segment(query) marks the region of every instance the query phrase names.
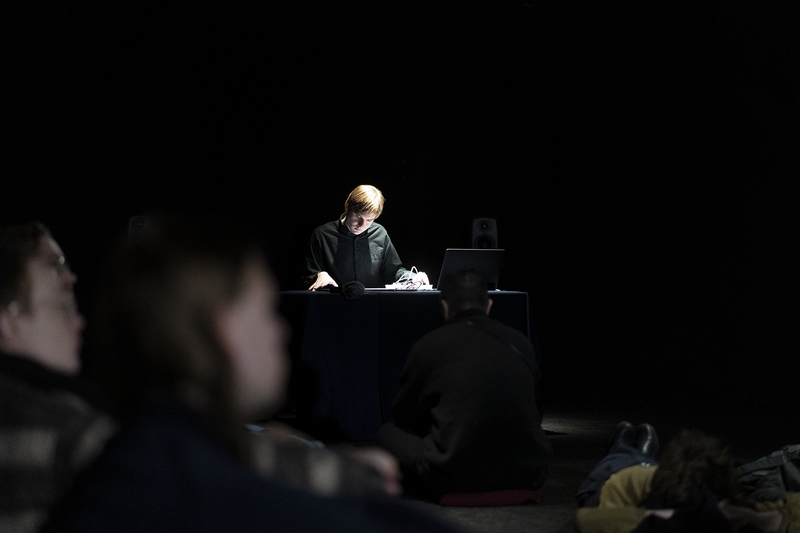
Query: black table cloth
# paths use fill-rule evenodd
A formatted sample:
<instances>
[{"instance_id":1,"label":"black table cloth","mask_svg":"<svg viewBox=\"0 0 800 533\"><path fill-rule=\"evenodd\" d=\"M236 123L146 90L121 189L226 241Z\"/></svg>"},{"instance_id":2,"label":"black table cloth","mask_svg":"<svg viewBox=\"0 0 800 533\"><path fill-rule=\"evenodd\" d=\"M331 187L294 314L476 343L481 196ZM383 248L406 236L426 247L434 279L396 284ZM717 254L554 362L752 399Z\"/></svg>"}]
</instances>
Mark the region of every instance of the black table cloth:
<instances>
[{"instance_id":1,"label":"black table cloth","mask_svg":"<svg viewBox=\"0 0 800 533\"><path fill-rule=\"evenodd\" d=\"M392 420L391 404L399 386L399 376L411 347L420 337L443 324L439 291L368 291L356 300L346 300L341 294L324 291L283 291L279 308L293 330L290 351L293 367L287 409L296 412L296 425L323 440L373 441L381 424ZM490 291L490 298L494 301L490 316L529 335L538 353L538 344L528 310L528 296L526 292L506 291Z\"/></svg>"}]
</instances>

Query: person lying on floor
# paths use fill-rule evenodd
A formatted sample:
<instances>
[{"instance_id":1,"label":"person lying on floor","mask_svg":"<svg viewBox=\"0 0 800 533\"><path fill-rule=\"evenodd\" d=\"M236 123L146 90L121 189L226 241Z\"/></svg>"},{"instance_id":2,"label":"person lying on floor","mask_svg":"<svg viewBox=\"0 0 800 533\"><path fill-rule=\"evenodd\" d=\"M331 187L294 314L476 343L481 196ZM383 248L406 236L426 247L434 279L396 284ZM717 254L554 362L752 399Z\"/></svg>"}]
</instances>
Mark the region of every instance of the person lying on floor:
<instances>
[{"instance_id":1,"label":"person lying on floor","mask_svg":"<svg viewBox=\"0 0 800 533\"><path fill-rule=\"evenodd\" d=\"M750 462L736 467L735 472L738 481L743 488L747 496L747 502L760 511L771 510L778 510L784 515L784 519L789 524L788 531L792 533L800 533L800 444L785 445L780 449Z\"/></svg>"},{"instance_id":2,"label":"person lying on floor","mask_svg":"<svg viewBox=\"0 0 800 533\"><path fill-rule=\"evenodd\" d=\"M746 505L743 492L734 475L734 464L728 448L715 438L695 430L683 430L673 438L656 460L658 441L655 431L648 423L635 428L628 422L620 422L611 435L607 454L598 464L579 489L577 497L579 507L576 517L576 529L581 533L632 533L684 531L745 532L787 531L788 525L781 513L774 511L760 512Z\"/></svg>"}]
</instances>

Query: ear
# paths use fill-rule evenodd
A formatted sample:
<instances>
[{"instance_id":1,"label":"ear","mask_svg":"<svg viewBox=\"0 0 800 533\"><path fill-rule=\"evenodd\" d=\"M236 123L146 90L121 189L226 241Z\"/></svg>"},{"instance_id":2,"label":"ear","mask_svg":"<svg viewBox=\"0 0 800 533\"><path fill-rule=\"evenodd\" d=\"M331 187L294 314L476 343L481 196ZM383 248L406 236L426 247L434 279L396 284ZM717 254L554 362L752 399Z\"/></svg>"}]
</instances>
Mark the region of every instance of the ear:
<instances>
[{"instance_id":1,"label":"ear","mask_svg":"<svg viewBox=\"0 0 800 533\"><path fill-rule=\"evenodd\" d=\"M493 304L493 300L489 298L486 310L486 315L488 316L490 312L491 308Z\"/></svg>"},{"instance_id":2,"label":"ear","mask_svg":"<svg viewBox=\"0 0 800 533\"><path fill-rule=\"evenodd\" d=\"M213 321L214 331L217 341L229 357L235 348L235 336L233 330L234 325L233 322L232 309L226 305L214 312Z\"/></svg>"},{"instance_id":3,"label":"ear","mask_svg":"<svg viewBox=\"0 0 800 533\"><path fill-rule=\"evenodd\" d=\"M18 326L15 318L8 309L3 309L0 313L0 347L6 347L10 341L17 337L18 331Z\"/></svg>"},{"instance_id":4,"label":"ear","mask_svg":"<svg viewBox=\"0 0 800 533\"><path fill-rule=\"evenodd\" d=\"M447 323L450 319L450 315L448 303L444 300L440 300L442 306L444 318Z\"/></svg>"}]
</instances>

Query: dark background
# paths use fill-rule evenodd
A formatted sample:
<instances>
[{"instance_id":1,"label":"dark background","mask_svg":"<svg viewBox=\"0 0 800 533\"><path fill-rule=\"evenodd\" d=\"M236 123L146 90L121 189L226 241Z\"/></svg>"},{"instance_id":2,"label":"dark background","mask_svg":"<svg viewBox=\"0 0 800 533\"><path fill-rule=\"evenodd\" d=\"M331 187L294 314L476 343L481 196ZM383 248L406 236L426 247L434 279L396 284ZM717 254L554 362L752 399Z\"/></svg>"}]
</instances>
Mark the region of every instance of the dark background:
<instances>
[{"instance_id":1,"label":"dark background","mask_svg":"<svg viewBox=\"0 0 800 533\"><path fill-rule=\"evenodd\" d=\"M0 119L0 201L3 223L39 218L50 226L79 274L78 295L91 323L91 305L108 251L132 216L167 209L222 217L253 230L267 248L282 289L298 288L304 248L313 228L338 216L347 193L362 182L378 186L388 199L382 218L405 264L437 276L445 247L470 247L471 219L480 216L497 218L500 246L508 250L500 288L528 291L548 376L576 389L609 377L744 394L754 402L792 404L798 372L798 142L800 138L800 52L795 37L799 9L794 2L725 1L719 5L664 2L356 2L226 3L114 2L114 6L44 0L2 3L2 115Z\"/></svg>"}]
</instances>

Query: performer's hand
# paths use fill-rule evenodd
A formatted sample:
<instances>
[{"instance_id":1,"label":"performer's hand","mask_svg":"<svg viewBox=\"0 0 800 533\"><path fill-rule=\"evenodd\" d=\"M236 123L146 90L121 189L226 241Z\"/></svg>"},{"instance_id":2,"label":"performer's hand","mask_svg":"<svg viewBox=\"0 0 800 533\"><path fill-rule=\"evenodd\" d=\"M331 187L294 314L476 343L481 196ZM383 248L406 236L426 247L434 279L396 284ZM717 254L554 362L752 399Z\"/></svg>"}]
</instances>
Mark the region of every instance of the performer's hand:
<instances>
[{"instance_id":1,"label":"performer's hand","mask_svg":"<svg viewBox=\"0 0 800 533\"><path fill-rule=\"evenodd\" d=\"M318 288L321 288L329 285L333 285L334 287L338 287L337 283L333 279L328 273L324 271L320 271L317 275L315 282L308 289L314 291Z\"/></svg>"},{"instance_id":2,"label":"performer's hand","mask_svg":"<svg viewBox=\"0 0 800 533\"><path fill-rule=\"evenodd\" d=\"M424 272L419 272L414 275L413 280L415 281L419 281L423 284L426 285L430 285L429 280L427 274Z\"/></svg>"}]
</instances>

